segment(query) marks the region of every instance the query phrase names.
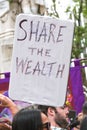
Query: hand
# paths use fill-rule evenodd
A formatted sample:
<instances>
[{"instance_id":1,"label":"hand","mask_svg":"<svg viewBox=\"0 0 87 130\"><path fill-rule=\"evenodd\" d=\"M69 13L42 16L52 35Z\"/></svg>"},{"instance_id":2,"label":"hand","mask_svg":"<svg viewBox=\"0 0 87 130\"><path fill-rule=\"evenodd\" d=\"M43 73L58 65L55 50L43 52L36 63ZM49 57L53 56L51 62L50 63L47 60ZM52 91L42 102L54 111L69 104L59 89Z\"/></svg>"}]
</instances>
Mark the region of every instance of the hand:
<instances>
[{"instance_id":1,"label":"hand","mask_svg":"<svg viewBox=\"0 0 87 130\"><path fill-rule=\"evenodd\" d=\"M2 94L0 94L0 107L11 107L9 106L14 105L14 103L11 99L6 96Z\"/></svg>"},{"instance_id":2,"label":"hand","mask_svg":"<svg viewBox=\"0 0 87 130\"><path fill-rule=\"evenodd\" d=\"M11 125L9 125L6 123L0 123L0 130L12 130L12 129Z\"/></svg>"},{"instance_id":3,"label":"hand","mask_svg":"<svg viewBox=\"0 0 87 130\"><path fill-rule=\"evenodd\" d=\"M10 125L12 124L10 120L7 118L3 117L1 118L0 119L0 130L12 130L12 126Z\"/></svg>"},{"instance_id":4,"label":"hand","mask_svg":"<svg viewBox=\"0 0 87 130\"><path fill-rule=\"evenodd\" d=\"M15 115L18 111L19 110L16 104L8 97L2 94L0 94L0 107L6 107L10 109L12 113L12 115Z\"/></svg>"}]
</instances>

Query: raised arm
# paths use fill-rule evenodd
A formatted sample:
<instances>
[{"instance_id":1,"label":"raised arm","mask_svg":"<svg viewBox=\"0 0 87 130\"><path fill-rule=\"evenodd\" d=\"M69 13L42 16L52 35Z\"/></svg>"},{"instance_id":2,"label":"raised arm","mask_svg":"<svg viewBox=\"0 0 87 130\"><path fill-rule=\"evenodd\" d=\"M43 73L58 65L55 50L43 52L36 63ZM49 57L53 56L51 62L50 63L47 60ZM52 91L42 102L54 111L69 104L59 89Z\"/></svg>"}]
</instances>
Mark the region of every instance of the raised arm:
<instances>
[{"instance_id":1,"label":"raised arm","mask_svg":"<svg viewBox=\"0 0 87 130\"><path fill-rule=\"evenodd\" d=\"M9 108L13 116L19 111L19 110L16 104L8 97L2 94L0 94L0 107L2 107Z\"/></svg>"}]
</instances>

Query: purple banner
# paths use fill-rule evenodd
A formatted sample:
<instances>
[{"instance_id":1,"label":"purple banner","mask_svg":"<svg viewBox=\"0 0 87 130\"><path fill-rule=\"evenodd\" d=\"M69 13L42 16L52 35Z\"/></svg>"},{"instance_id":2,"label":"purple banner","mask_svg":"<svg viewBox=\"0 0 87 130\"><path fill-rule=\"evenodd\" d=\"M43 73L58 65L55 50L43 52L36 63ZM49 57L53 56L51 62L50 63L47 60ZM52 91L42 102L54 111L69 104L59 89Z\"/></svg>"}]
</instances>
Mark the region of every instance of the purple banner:
<instances>
[{"instance_id":1,"label":"purple banner","mask_svg":"<svg viewBox=\"0 0 87 130\"><path fill-rule=\"evenodd\" d=\"M6 72L8 73L0 73L1 76L4 76L4 78L0 78L0 91L7 91L9 87L10 74L10 72Z\"/></svg>"},{"instance_id":2,"label":"purple banner","mask_svg":"<svg viewBox=\"0 0 87 130\"><path fill-rule=\"evenodd\" d=\"M81 72L81 67L82 66L78 65L74 67L71 67L70 70L70 76L72 91L73 99L74 107L75 111L76 109L77 114L82 111L82 106L85 100L85 97L83 91L82 75Z\"/></svg>"}]
</instances>

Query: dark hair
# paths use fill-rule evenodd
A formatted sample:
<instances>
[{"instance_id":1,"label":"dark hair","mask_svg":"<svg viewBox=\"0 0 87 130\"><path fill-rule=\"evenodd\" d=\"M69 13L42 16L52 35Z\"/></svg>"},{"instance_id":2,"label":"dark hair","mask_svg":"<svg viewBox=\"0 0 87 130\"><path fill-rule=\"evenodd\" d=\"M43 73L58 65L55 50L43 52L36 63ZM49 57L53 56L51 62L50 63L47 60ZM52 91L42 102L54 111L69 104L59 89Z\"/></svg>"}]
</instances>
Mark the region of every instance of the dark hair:
<instances>
[{"instance_id":1,"label":"dark hair","mask_svg":"<svg viewBox=\"0 0 87 130\"><path fill-rule=\"evenodd\" d=\"M87 116L87 101L85 102L84 103L82 108L83 114L86 114Z\"/></svg>"},{"instance_id":2,"label":"dark hair","mask_svg":"<svg viewBox=\"0 0 87 130\"><path fill-rule=\"evenodd\" d=\"M80 126L80 130L87 130L87 116L85 116L82 121Z\"/></svg>"},{"instance_id":3,"label":"dark hair","mask_svg":"<svg viewBox=\"0 0 87 130\"><path fill-rule=\"evenodd\" d=\"M47 113L49 106L38 105L38 109L42 111L40 112L43 112L46 116L47 114Z\"/></svg>"},{"instance_id":4,"label":"dark hair","mask_svg":"<svg viewBox=\"0 0 87 130\"><path fill-rule=\"evenodd\" d=\"M14 117L12 123L12 130L42 130L41 126L42 126L41 111L39 110L30 110L29 107L28 107L21 109Z\"/></svg>"},{"instance_id":5,"label":"dark hair","mask_svg":"<svg viewBox=\"0 0 87 130\"><path fill-rule=\"evenodd\" d=\"M47 114L49 106L50 107L56 111L56 108L51 106L38 105L38 109L42 111L40 112L43 112L46 116Z\"/></svg>"}]
</instances>

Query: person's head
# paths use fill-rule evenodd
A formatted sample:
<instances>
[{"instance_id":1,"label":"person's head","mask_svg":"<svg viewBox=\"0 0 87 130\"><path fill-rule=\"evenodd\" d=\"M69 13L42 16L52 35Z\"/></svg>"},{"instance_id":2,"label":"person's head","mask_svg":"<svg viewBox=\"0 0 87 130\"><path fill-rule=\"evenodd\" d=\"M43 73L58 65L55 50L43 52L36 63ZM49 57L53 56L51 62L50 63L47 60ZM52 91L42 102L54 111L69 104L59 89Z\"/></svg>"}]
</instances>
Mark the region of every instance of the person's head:
<instances>
[{"instance_id":1,"label":"person's head","mask_svg":"<svg viewBox=\"0 0 87 130\"><path fill-rule=\"evenodd\" d=\"M85 102L84 103L82 107L82 109L83 115L87 115L87 101Z\"/></svg>"},{"instance_id":2,"label":"person's head","mask_svg":"<svg viewBox=\"0 0 87 130\"><path fill-rule=\"evenodd\" d=\"M80 125L80 130L87 130L87 116L85 116L82 121Z\"/></svg>"},{"instance_id":3,"label":"person's head","mask_svg":"<svg viewBox=\"0 0 87 130\"><path fill-rule=\"evenodd\" d=\"M48 116L49 120L51 124L51 126L59 127L64 128L66 128L69 122L68 121L69 117L68 119L68 114L69 112L67 107L57 107L45 106L39 105L38 108L39 109Z\"/></svg>"},{"instance_id":4,"label":"person's head","mask_svg":"<svg viewBox=\"0 0 87 130\"><path fill-rule=\"evenodd\" d=\"M31 109L30 111L29 107L27 107L22 109L13 117L12 126L12 130L49 130L50 129L50 125L48 119L48 117L43 113L39 110L36 110L32 109L34 110Z\"/></svg>"}]
</instances>

